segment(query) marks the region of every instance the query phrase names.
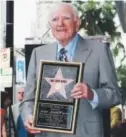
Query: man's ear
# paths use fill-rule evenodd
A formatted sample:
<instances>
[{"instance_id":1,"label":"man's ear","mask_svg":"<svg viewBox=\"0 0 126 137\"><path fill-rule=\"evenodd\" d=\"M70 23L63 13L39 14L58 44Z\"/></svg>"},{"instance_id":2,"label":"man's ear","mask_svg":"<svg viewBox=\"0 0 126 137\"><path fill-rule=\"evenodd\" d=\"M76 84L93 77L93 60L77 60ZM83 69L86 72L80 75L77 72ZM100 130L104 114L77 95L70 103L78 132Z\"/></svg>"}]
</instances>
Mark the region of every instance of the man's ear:
<instances>
[{"instance_id":1,"label":"man's ear","mask_svg":"<svg viewBox=\"0 0 126 137\"><path fill-rule=\"evenodd\" d=\"M81 23L81 19L79 17L76 21L76 31L78 31L80 27Z\"/></svg>"}]
</instances>

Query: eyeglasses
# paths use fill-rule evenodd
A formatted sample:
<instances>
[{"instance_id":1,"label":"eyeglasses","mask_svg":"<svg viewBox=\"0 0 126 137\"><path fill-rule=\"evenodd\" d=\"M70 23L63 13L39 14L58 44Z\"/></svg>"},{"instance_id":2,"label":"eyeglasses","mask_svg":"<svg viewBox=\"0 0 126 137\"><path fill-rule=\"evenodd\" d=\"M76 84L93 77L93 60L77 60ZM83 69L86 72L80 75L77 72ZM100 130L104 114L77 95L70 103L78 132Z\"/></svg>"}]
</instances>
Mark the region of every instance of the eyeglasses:
<instances>
[{"instance_id":1,"label":"eyeglasses","mask_svg":"<svg viewBox=\"0 0 126 137\"><path fill-rule=\"evenodd\" d=\"M52 23L56 23L61 20L59 19L62 19L62 21L69 21L73 18L72 17L71 15L65 15L61 16L54 17L49 21Z\"/></svg>"},{"instance_id":2,"label":"eyeglasses","mask_svg":"<svg viewBox=\"0 0 126 137\"><path fill-rule=\"evenodd\" d=\"M18 92L18 94L24 94L24 92Z\"/></svg>"}]
</instances>

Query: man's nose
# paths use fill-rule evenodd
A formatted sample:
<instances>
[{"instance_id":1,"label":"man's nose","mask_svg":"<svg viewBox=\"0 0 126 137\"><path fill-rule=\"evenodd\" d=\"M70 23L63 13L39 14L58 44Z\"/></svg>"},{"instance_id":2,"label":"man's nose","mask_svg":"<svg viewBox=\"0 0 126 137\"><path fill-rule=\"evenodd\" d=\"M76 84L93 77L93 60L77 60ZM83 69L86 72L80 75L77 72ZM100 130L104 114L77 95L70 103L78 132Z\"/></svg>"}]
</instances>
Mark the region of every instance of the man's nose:
<instances>
[{"instance_id":1,"label":"man's nose","mask_svg":"<svg viewBox=\"0 0 126 137\"><path fill-rule=\"evenodd\" d=\"M57 21L58 26L62 26L63 24L63 19L61 18L59 18L58 23Z\"/></svg>"},{"instance_id":2,"label":"man's nose","mask_svg":"<svg viewBox=\"0 0 126 137\"><path fill-rule=\"evenodd\" d=\"M24 95L24 92L22 92L21 95Z\"/></svg>"}]
</instances>

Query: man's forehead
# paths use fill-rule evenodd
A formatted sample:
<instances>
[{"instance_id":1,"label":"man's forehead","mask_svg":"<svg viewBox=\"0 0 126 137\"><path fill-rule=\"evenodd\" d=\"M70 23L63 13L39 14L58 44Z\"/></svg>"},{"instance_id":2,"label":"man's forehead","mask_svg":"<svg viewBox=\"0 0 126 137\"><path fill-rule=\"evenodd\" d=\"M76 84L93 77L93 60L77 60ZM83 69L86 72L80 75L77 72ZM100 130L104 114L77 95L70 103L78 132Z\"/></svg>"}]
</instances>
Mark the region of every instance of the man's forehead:
<instances>
[{"instance_id":1,"label":"man's forehead","mask_svg":"<svg viewBox=\"0 0 126 137\"><path fill-rule=\"evenodd\" d=\"M24 92L24 88L19 88L18 91L18 93Z\"/></svg>"},{"instance_id":2,"label":"man's forehead","mask_svg":"<svg viewBox=\"0 0 126 137\"><path fill-rule=\"evenodd\" d=\"M57 17L64 17L65 16L72 17L72 14L71 14L67 12L65 13L64 11L63 13L59 13L55 14L52 15L52 18Z\"/></svg>"},{"instance_id":3,"label":"man's forehead","mask_svg":"<svg viewBox=\"0 0 126 137\"><path fill-rule=\"evenodd\" d=\"M60 12L55 12L51 17L51 18L60 17L67 17L65 16L70 17L74 17L72 13L72 12L67 11L63 12L62 12L58 11Z\"/></svg>"},{"instance_id":4,"label":"man's forehead","mask_svg":"<svg viewBox=\"0 0 126 137\"><path fill-rule=\"evenodd\" d=\"M23 93L24 93L23 90L22 92L18 92L18 94Z\"/></svg>"}]
</instances>

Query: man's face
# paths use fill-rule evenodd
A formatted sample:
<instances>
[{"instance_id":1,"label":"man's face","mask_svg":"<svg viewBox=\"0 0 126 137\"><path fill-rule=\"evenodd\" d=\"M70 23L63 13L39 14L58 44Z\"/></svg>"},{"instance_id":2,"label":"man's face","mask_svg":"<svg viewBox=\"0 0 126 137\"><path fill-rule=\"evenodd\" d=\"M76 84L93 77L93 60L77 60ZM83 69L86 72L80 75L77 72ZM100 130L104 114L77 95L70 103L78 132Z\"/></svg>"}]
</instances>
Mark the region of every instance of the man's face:
<instances>
[{"instance_id":1,"label":"man's face","mask_svg":"<svg viewBox=\"0 0 126 137\"><path fill-rule=\"evenodd\" d=\"M11 101L10 97L7 97L4 104L7 108L11 103Z\"/></svg>"},{"instance_id":2,"label":"man's face","mask_svg":"<svg viewBox=\"0 0 126 137\"><path fill-rule=\"evenodd\" d=\"M20 88L18 91L17 96L17 100L21 102L23 100L24 96L24 88Z\"/></svg>"},{"instance_id":3,"label":"man's face","mask_svg":"<svg viewBox=\"0 0 126 137\"><path fill-rule=\"evenodd\" d=\"M67 6L61 6L63 7L59 8L53 12L50 20L50 25L53 36L60 42L62 43L62 41L66 41L67 44L71 39L72 41L72 39L78 30L79 28L78 21L80 20L75 19L73 12L71 8Z\"/></svg>"}]
</instances>

